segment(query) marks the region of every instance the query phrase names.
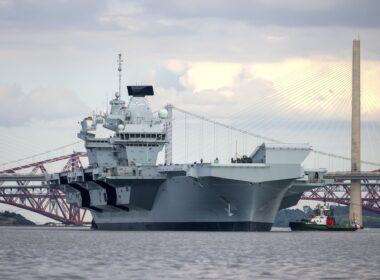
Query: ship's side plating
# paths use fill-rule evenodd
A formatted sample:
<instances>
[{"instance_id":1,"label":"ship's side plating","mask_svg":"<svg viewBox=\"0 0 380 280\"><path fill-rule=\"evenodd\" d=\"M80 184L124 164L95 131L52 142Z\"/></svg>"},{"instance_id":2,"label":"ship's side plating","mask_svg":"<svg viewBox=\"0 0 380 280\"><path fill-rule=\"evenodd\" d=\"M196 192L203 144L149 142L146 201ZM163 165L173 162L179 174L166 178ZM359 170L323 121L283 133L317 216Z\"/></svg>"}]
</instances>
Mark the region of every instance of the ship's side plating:
<instances>
[{"instance_id":1,"label":"ship's side plating","mask_svg":"<svg viewBox=\"0 0 380 280\"><path fill-rule=\"evenodd\" d=\"M242 163L200 163L176 165L168 162L163 165L156 164L158 154L168 143L167 131L171 131L171 113L164 109L160 110L157 115L153 114L145 96L153 94L153 88L149 86L128 87L128 92L131 97L127 107L121 98L120 91L116 93L115 98L110 102L111 108L109 112L86 118L81 122L81 130L77 136L84 140L89 160L89 168L50 175L48 179L50 185L61 189L65 192L68 203L91 210L93 217L93 226L98 229L123 230L211 230L242 231L269 231L276 215L281 205L291 205L300 192L294 189L296 180L305 176L301 164L310 151L309 145L262 144ZM96 133L98 124L112 131L113 135L108 138L97 137Z\"/></svg>"}]
</instances>

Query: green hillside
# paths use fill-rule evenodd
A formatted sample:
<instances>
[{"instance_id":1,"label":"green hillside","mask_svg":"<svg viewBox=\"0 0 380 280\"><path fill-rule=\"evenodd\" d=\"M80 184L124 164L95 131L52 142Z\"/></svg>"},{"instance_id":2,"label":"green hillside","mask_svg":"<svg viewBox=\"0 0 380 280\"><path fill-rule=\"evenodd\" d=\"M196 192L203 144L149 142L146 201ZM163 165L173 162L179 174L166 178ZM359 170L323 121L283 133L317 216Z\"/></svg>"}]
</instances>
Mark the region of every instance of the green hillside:
<instances>
[{"instance_id":1,"label":"green hillside","mask_svg":"<svg viewBox=\"0 0 380 280\"><path fill-rule=\"evenodd\" d=\"M23 216L19 214L11 212L5 211L4 212L0 212L0 225L34 225L36 224L27 219Z\"/></svg>"}]
</instances>

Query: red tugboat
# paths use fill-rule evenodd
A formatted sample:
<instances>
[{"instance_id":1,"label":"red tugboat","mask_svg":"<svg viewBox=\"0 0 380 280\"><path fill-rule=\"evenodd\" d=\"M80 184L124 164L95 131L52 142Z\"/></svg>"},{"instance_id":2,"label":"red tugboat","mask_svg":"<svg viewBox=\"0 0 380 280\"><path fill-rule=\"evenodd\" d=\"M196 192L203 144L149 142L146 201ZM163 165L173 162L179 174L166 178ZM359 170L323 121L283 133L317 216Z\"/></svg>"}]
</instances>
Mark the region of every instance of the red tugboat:
<instances>
[{"instance_id":1,"label":"red tugboat","mask_svg":"<svg viewBox=\"0 0 380 280\"><path fill-rule=\"evenodd\" d=\"M355 225L348 224L342 225L337 225L335 219L333 215L333 209L327 204L322 205L318 204L316 208L314 209L313 214L309 219L298 221L288 223L292 231L355 231L359 228Z\"/></svg>"}]
</instances>

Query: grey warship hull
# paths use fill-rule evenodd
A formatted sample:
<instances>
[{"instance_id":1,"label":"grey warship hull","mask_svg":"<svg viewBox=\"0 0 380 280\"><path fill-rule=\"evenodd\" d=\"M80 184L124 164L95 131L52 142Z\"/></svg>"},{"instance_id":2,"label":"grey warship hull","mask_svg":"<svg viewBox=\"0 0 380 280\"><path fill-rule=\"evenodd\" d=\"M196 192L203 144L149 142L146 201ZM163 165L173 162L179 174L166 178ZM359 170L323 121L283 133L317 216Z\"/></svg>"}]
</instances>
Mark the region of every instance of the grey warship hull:
<instances>
[{"instance_id":1,"label":"grey warship hull","mask_svg":"<svg viewBox=\"0 0 380 280\"><path fill-rule=\"evenodd\" d=\"M279 208L287 207L295 204L299 199L294 200L294 187L296 180L303 171L298 164L291 166L279 164L268 165L264 164L194 164L192 165L180 165L152 167L150 176L124 176L112 174L99 178L93 170L76 171L75 173L60 173L58 178L60 187L66 194L68 202L77 206L89 209L93 217L92 228L100 230L153 230L220 231L270 231L274 220ZM303 189L296 192L299 197Z\"/></svg>"},{"instance_id":2,"label":"grey warship hull","mask_svg":"<svg viewBox=\"0 0 380 280\"><path fill-rule=\"evenodd\" d=\"M132 206L127 211L108 212L110 211L95 212L93 216L94 220L94 227L98 229L119 230L184 230L235 231L269 231L279 207L284 193L290 184L290 180L260 184L251 184L247 182L212 178L206 178L199 180L184 176L166 180L158 187L156 197L151 209L136 208ZM133 191L130 198L133 200Z\"/></svg>"}]
</instances>

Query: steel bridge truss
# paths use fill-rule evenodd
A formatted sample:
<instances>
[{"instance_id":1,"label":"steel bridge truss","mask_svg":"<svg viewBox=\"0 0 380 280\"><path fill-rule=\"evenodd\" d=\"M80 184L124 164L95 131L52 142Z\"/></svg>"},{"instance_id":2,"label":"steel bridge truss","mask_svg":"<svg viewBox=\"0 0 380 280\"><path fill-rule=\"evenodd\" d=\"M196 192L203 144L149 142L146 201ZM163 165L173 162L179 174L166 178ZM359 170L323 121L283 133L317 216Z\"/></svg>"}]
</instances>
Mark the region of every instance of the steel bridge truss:
<instances>
[{"instance_id":1,"label":"steel bridge truss","mask_svg":"<svg viewBox=\"0 0 380 280\"><path fill-rule=\"evenodd\" d=\"M309 191L303 193L301 197L302 200L323 201L345 205L350 205L350 182L337 182L332 184L326 185L322 187L316 188ZM380 182L370 182L367 180L363 180L362 185L362 205L363 209L369 210L369 211L380 214Z\"/></svg>"},{"instance_id":2,"label":"steel bridge truss","mask_svg":"<svg viewBox=\"0 0 380 280\"><path fill-rule=\"evenodd\" d=\"M67 225L82 225L87 223L86 218L87 210L76 207L67 203L65 197L64 193L59 190L50 188L46 185L32 186L29 181L16 181L18 185L8 186L3 185L4 182L0 182L0 203L7 204L37 213ZM350 183L346 181L342 181L320 187L303 193L301 200L318 201L323 201L345 205L349 205L350 201ZM86 156L86 153L80 152L75 152L71 154L21 166L1 171L2 174L12 174L16 175L18 171L32 168L30 174L35 175L39 172L43 174L48 173L44 165L63 160L68 160L62 171L76 170L82 167L80 157ZM380 214L380 182L374 181L362 180L362 204L364 209Z\"/></svg>"},{"instance_id":3,"label":"steel bridge truss","mask_svg":"<svg viewBox=\"0 0 380 280\"><path fill-rule=\"evenodd\" d=\"M59 190L50 188L45 185L35 186L29 185L30 181L17 181L17 186L9 186L1 185L4 183L0 181L0 203L14 206L37 213L67 225L82 225L89 222L85 221L87 210L76 207L67 203L65 197L64 193ZM47 171L44 165L50 163L57 162L63 160L68 160L62 171L74 170L83 167L79 157L85 156L87 153L79 152L75 152L71 154L21 166L1 171L0 173L7 174L13 174L17 175L16 171L32 168L31 175L35 175L38 171L43 174L47 174Z\"/></svg>"},{"instance_id":4,"label":"steel bridge truss","mask_svg":"<svg viewBox=\"0 0 380 280\"><path fill-rule=\"evenodd\" d=\"M86 211L71 205L66 202L65 196L61 191L43 187L38 188L24 187L2 187L0 190L0 203L11 205L40 214L44 216L65 224L80 225L85 224L85 219Z\"/></svg>"}]
</instances>

